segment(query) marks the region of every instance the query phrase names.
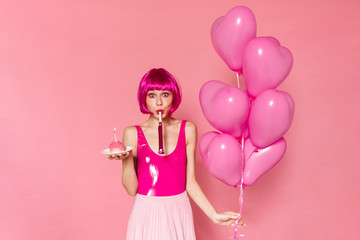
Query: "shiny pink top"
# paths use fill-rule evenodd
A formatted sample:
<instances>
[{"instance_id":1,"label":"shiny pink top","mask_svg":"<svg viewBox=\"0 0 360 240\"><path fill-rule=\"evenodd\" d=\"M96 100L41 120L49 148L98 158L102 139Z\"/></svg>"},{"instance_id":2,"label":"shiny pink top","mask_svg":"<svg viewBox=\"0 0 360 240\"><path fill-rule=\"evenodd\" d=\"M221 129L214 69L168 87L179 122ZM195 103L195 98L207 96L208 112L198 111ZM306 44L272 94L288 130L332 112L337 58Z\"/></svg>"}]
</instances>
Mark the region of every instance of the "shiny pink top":
<instances>
[{"instance_id":1,"label":"shiny pink top","mask_svg":"<svg viewBox=\"0 0 360 240\"><path fill-rule=\"evenodd\" d=\"M179 133L177 144L175 150L170 154L161 156L154 152L150 147L140 126L136 126L138 135L137 150L137 164L138 186L138 193L143 195L154 196L170 196L179 194L185 191L186 171L186 148L185 127L186 121L182 121Z\"/></svg>"}]
</instances>

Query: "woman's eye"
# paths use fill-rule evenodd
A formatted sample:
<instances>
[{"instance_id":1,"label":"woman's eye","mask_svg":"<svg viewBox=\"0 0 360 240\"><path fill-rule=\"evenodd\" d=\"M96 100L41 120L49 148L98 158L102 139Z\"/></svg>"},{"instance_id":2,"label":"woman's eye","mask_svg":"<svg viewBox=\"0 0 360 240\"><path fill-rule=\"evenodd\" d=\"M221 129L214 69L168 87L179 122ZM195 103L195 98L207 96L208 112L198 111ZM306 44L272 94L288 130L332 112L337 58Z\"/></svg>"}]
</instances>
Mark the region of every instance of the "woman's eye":
<instances>
[{"instance_id":1,"label":"woman's eye","mask_svg":"<svg viewBox=\"0 0 360 240\"><path fill-rule=\"evenodd\" d=\"M150 98L154 98L155 96L155 94L151 93L148 95Z\"/></svg>"},{"instance_id":2,"label":"woman's eye","mask_svg":"<svg viewBox=\"0 0 360 240\"><path fill-rule=\"evenodd\" d=\"M168 97L169 95L169 93L163 93L164 98L165 97Z\"/></svg>"}]
</instances>

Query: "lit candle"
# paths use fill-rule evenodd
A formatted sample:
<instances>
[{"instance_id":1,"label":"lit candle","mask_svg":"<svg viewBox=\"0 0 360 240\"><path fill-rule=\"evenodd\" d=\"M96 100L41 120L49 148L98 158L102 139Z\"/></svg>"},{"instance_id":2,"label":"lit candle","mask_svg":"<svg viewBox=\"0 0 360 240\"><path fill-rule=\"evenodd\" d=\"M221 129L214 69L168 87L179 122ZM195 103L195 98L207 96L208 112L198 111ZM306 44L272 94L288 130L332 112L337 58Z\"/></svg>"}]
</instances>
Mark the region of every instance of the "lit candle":
<instances>
[{"instance_id":1,"label":"lit candle","mask_svg":"<svg viewBox=\"0 0 360 240\"><path fill-rule=\"evenodd\" d=\"M116 132L116 128L114 128L114 137L116 143L117 141Z\"/></svg>"},{"instance_id":2,"label":"lit candle","mask_svg":"<svg viewBox=\"0 0 360 240\"><path fill-rule=\"evenodd\" d=\"M123 143L119 141L117 141L116 132L116 128L114 128L114 137L115 141L114 141L109 145L109 149L111 153L121 153L119 152L125 151L126 148L125 147Z\"/></svg>"}]
</instances>

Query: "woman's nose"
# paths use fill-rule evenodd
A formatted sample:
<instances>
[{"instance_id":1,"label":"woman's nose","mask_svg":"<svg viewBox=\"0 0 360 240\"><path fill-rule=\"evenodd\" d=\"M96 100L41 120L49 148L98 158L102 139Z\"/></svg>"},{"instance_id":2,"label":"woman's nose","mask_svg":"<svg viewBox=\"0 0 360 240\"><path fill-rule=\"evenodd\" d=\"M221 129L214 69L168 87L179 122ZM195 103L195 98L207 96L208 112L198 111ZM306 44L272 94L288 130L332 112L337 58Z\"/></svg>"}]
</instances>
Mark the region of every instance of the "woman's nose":
<instances>
[{"instance_id":1,"label":"woman's nose","mask_svg":"<svg viewBox=\"0 0 360 240\"><path fill-rule=\"evenodd\" d=\"M160 105L158 106L162 105L162 100L160 96L158 99L157 97L157 105Z\"/></svg>"}]
</instances>

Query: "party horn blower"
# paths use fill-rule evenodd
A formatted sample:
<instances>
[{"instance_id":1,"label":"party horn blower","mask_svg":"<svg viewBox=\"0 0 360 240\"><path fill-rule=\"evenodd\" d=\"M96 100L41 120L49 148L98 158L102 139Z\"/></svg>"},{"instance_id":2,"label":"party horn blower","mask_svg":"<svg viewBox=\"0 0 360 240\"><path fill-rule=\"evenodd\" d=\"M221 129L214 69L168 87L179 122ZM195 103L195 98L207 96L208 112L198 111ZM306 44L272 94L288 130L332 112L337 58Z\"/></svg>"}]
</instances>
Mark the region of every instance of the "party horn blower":
<instances>
[{"instance_id":1,"label":"party horn blower","mask_svg":"<svg viewBox=\"0 0 360 240\"><path fill-rule=\"evenodd\" d=\"M158 128L159 142L159 149L158 153L160 154L164 154L163 144L163 140L162 125L162 116L163 110L157 110L157 112L159 115L159 124Z\"/></svg>"}]
</instances>

